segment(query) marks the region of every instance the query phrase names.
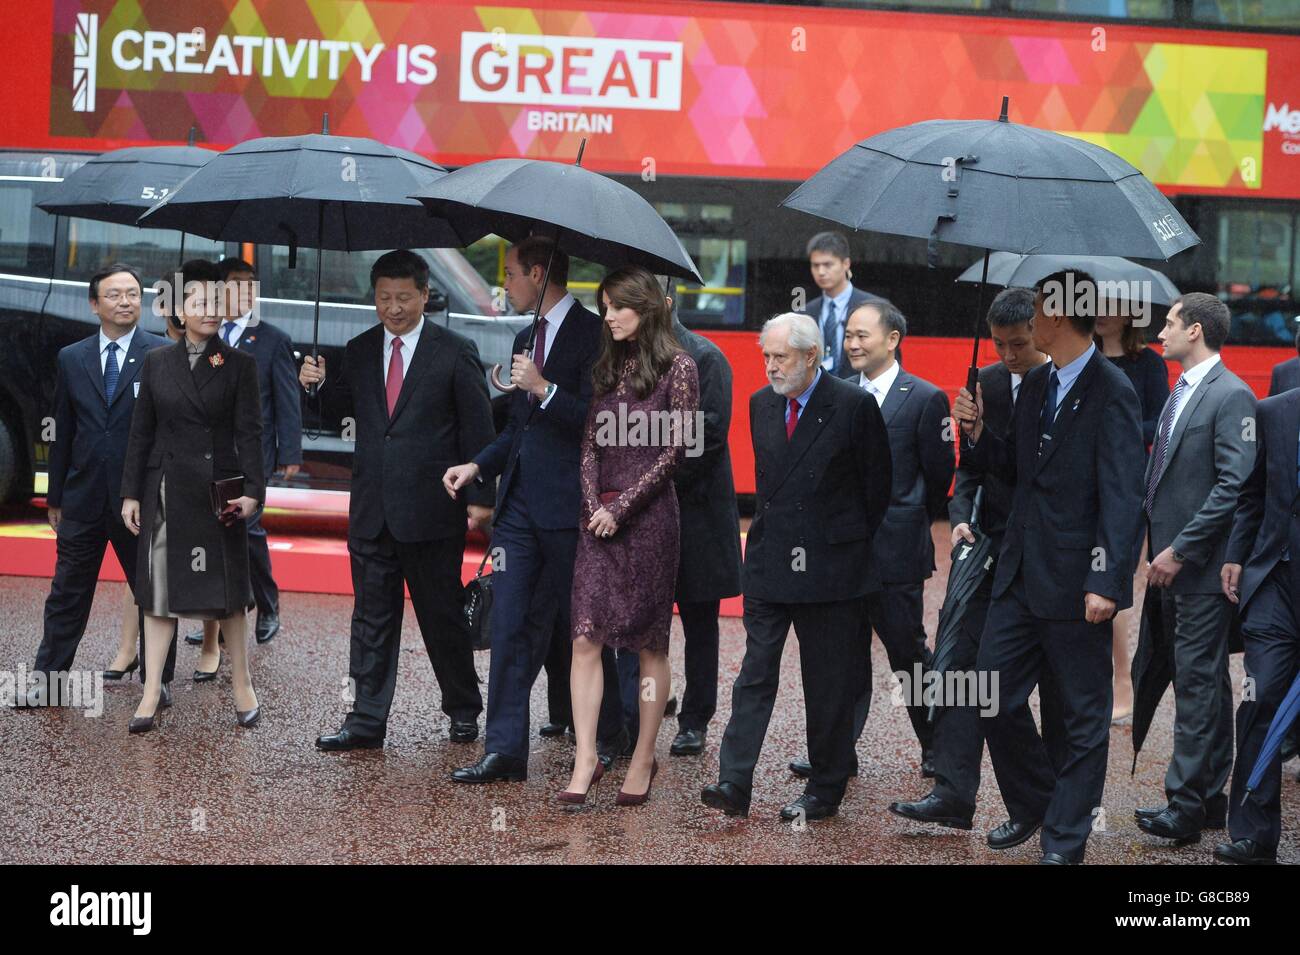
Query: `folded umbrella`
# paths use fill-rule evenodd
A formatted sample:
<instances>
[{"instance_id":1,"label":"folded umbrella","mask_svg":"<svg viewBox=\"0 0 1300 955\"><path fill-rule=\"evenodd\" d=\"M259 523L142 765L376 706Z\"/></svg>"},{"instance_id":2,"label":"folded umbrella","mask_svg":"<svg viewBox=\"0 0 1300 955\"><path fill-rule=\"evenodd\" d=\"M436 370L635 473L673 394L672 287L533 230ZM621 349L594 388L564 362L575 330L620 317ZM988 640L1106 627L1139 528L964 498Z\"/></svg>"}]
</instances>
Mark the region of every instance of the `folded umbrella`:
<instances>
[{"instance_id":1,"label":"folded umbrella","mask_svg":"<svg viewBox=\"0 0 1300 955\"><path fill-rule=\"evenodd\" d=\"M985 249L984 279L981 283L968 388L974 394L983 311L983 296L991 250L1031 254L1121 255L1163 260L1201 241L1171 204L1139 170L1108 150L1076 138L1008 121L1008 100L1004 96L999 120L931 120L889 130L860 142L830 162L788 196L782 204L853 228L930 239L930 264L936 263L938 240Z\"/></svg>"},{"instance_id":2,"label":"folded umbrella","mask_svg":"<svg viewBox=\"0 0 1300 955\"><path fill-rule=\"evenodd\" d=\"M1284 739L1292 725L1300 714L1300 674L1298 674L1280 705L1271 723L1247 782L1243 801L1253 792L1258 790L1273 761L1277 759L1280 765L1280 755Z\"/></svg>"},{"instance_id":3,"label":"folded umbrella","mask_svg":"<svg viewBox=\"0 0 1300 955\"><path fill-rule=\"evenodd\" d=\"M1150 291L1148 302L1169 307L1182 293L1163 272L1119 256L1041 254L1029 255L1007 252L993 252L989 257L988 284L1005 287L1031 287L1048 276L1066 269L1079 269L1087 272L1100 283L1111 283L1113 288L1125 293L1133 289L1133 283L1144 283L1140 288ZM970 266L955 280L959 283L970 284L982 282L980 260ZM1127 300L1127 294L1119 297Z\"/></svg>"}]
</instances>

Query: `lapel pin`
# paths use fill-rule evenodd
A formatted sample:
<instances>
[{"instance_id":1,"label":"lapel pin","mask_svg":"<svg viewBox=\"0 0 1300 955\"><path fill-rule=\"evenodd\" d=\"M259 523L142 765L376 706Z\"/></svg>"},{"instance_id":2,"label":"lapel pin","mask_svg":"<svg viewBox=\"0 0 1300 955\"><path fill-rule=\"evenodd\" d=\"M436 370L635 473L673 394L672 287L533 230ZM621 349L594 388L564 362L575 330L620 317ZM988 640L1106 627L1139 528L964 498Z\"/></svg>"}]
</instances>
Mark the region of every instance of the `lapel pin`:
<instances>
[{"instance_id":1,"label":"lapel pin","mask_svg":"<svg viewBox=\"0 0 1300 955\"><path fill-rule=\"evenodd\" d=\"M1081 402L1081 397L1075 399L1072 407L1072 411L1077 411L1080 406Z\"/></svg>"}]
</instances>

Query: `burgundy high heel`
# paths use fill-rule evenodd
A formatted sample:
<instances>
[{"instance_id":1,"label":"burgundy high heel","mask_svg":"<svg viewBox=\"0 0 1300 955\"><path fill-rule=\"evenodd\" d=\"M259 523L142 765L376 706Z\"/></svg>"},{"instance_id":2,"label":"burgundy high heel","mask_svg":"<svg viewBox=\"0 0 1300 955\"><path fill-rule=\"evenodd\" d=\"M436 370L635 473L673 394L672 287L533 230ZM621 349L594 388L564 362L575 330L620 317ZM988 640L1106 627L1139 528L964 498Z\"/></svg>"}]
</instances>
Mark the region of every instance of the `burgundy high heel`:
<instances>
[{"instance_id":1,"label":"burgundy high heel","mask_svg":"<svg viewBox=\"0 0 1300 955\"><path fill-rule=\"evenodd\" d=\"M566 790L557 794L557 800L563 804L579 806L585 804L588 796L592 793L603 776L605 771L604 764L598 760L586 792L578 793Z\"/></svg>"},{"instance_id":2,"label":"burgundy high heel","mask_svg":"<svg viewBox=\"0 0 1300 955\"><path fill-rule=\"evenodd\" d=\"M619 806L638 806L648 802L654 778L657 773L658 764L657 757L653 759L650 777L645 793L637 795L630 794L621 789L615 798L615 804Z\"/></svg>"}]
</instances>

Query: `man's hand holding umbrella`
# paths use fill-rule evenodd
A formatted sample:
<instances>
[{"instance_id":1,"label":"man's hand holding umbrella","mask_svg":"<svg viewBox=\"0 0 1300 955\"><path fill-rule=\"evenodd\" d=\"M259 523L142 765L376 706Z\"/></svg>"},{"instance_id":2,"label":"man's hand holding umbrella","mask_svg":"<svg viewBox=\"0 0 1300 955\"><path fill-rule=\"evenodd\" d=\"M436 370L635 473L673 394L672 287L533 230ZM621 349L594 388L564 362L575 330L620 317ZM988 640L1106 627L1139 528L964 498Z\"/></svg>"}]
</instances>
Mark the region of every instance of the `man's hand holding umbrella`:
<instances>
[{"instance_id":1,"label":"man's hand holding umbrella","mask_svg":"<svg viewBox=\"0 0 1300 955\"><path fill-rule=\"evenodd\" d=\"M983 403L981 386L977 382L975 397L964 387L959 390L953 405L953 416L959 423L969 440L971 444L977 443L983 431Z\"/></svg>"}]
</instances>

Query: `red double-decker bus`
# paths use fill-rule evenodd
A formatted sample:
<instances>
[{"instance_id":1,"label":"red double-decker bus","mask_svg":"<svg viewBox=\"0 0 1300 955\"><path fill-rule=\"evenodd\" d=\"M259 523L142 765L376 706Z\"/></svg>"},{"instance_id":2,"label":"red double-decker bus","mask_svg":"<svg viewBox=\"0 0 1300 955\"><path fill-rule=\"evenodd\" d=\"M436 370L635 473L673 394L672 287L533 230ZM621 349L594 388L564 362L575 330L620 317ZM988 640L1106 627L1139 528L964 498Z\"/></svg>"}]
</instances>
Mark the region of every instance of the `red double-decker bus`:
<instances>
[{"instance_id":1,"label":"red double-decker bus","mask_svg":"<svg viewBox=\"0 0 1300 955\"><path fill-rule=\"evenodd\" d=\"M1300 5L1292 0L949 0L801 4L602 0L476 4L462 0L356 0L307 4L269 0L45 0L0 11L15 60L0 121L0 148L58 157L125 146L182 141L192 125L205 143L221 148L251 137L314 132L327 112L333 133L374 138L423 153L450 168L502 155L571 160L585 137L584 165L618 177L650 200L680 235L708 284L681 289L683 319L722 345L735 371L732 455L740 494L754 491L746 398L764 382L754 334L765 318L788 309L799 288L815 296L804 255L805 240L828 225L778 205L798 183L857 141L888 128L930 118L995 118L1003 95L1010 96L1010 119L1096 141L1133 162L1168 195L1204 242L1161 267L1181 289L1215 292L1234 310L1226 361L1263 395L1272 365L1296 354L1297 215L1300 211ZM928 268L923 241L853 232L853 283L894 300L909 319L906 366L952 391L964 380L976 294L953 279L978 256L974 249L943 247L937 268ZM0 274L12 270L25 212L0 176ZM283 250L258 249L264 294L290 302L302 283L281 268ZM352 269L341 256L326 271L325 295L343 306L365 301ZM151 241L117 227L97 234L104 254ZM481 247L466 253L490 286L496 281L499 248ZM51 276L71 275L68 249L55 245Z\"/></svg>"}]
</instances>

